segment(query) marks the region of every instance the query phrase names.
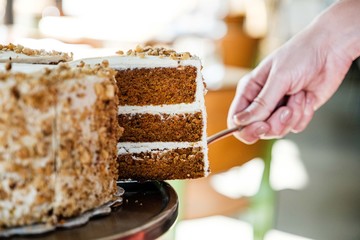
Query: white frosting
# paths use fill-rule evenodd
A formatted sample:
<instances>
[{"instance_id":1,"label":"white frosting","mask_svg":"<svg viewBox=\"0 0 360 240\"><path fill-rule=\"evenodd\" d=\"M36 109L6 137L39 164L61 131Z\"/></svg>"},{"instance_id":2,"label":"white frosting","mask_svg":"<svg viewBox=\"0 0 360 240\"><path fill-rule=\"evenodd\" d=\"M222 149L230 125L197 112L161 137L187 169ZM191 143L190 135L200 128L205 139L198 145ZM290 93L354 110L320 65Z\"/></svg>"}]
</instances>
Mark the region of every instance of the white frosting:
<instances>
[{"instance_id":1,"label":"white frosting","mask_svg":"<svg viewBox=\"0 0 360 240\"><path fill-rule=\"evenodd\" d=\"M44 54L45 55L28 55L21 53L17 53L13 51L1 51L0 49L0 62L3 63L11 61L11 62L16 63L25 63L40 64L44 64L57 63L63 61L69 61L70 57L65 54L54 54L48 53L48 55Z\"/></svg>"},{"instance_id":2,"label":"white frosting","mask_svg":"<svg viewBox=\"0 0 360 240\"><path fill-rule=\"evenodd\" d=\"M80 79L70 79L63 82L60 87L61 93L61 98L64 99L71 98L71 110L77 110L82 111L87 108L92 108L90 107L96 103L97 97L94 88L95 84L103 81L104 79L97 76L87 76ZM78 97L79 94L84 94L84 97ZM72 91L70 90L75 87L77 91Z\"/></svg>"},{"instance_id":3,"label":"white frosting","mask_svg":"<svg viewBox=\"0 0 360 240\"><path fill-rule=\"evenodd\" d=\"M0 209L3 208L9 210L13 208L16 210L20 210L20 212L30 213L30 207L34 202L36 195L37 192L34 186L29 185L27 188L24 188L19 190L11 191L12 195L11 194L12 198L10 199L0 201ZM3 186L7 186L9 185L7 179L5 179L2 184ZM21 217L20 213L15 213L17 217ZM0 214L5 212L7 211L0 211ZM15 204L17 203L23 203L21 204Z\"/></svg>"},{"instance_id":4,"label":"white frosting","mask_svg":"<svg viewBox=\"0 0 360 240\"><path fill-rule=\"evenodd\" d=\"M57 65L39 64L20 63L11 63L11 71L14 72L31 73L39 71L44 69L47 68L51 69L57 67ZM6 63L0 63L0 71L6 71Z\"/></svg>"},{"instance_id":5,"label":"white frosting","mask_svg":"<svg viewBox=\"0 0 360 240\"><path fill-rule=\"evenodd\" d=\"M88 64L92 66L96 64L100 64L102 61L107 60L112 68L117 69L128 69L141 68L170 67L187 66L191 65L199 69L201 68L201 63L198 57L195 56L189 59L185 60L174 60L169 57L165 57L161 58L157 56L147 56L147 55L143 58L136 56L123 56L116 55L112 56L101 57L93 58L89 58L81 59L74 61L68 63L72 66L78 66L82 60L86 64Z\"/></svg>"},{"instance_id":6,"label":"white frosting","mask_svg":"<svg viewBox=\"0 0 360 240\"><path fill-rule=\"evenodd\" d=\"M36 203L36 199L39 193L33 185L29 185L25 188L13 190L10 190L9 193L11 193L11 198L6 199L0 201L0 209L3 209L0 212L0 219L21 219L25 215L30 215L34 213L34 211L40 212L44 212L44 210L49 210L51 204L50 202L46 202L39 204ZM6 179L1 182L3 186L9 185Z\"/></svg>"},{"instance_id":7,"label":"white frosting","mask_svg":"<svg viewBox=\"0 0 360 240\"><path fill-rule=\"evenodd\" d=\"M98 160L99 144L99 137L98 132L91 129L91 127L94 105L96 103L97 97L94 87L96 83L102 82L105 80L98 76L87 76L80 79L72 79L62 82L59 88L62 92L59 97L57 108L57 114L61 116L62 122L57 122L58 126L58 131L74 130L74 125L72 121L77 121L80 127L81 135L76 141L82 144L92 152L92 164L96 164ZM55 186L55 199L54 204L55 208L67 207L65 206L74 199L68 199L68 193L69 189L76 188L79 184L90 181L92 184L92 194L89 195L87 201L90 202L96 202L95 195L103 191L103 187L101 184L101 176L85 174L86 175L72 175L60 174L58 173L56 177ZM56 161L56 165L58 169L61 168L62 163L68 160L58 157ZM65 102L70 98L71 100L71 104L70 108L65 108L61 104ZM91 115L84 119L80 119L82 114L86 110L90 111ZM72 120L67 121L70 114L71 116ZM76 91L71 91L72 87L76 89ZM78 94L83 94L83 97L79 97ZM58 143L60 137L58 132ZM79 193L75 193L74 195L81 194Z\"/></svg>"},{"instance_id":8,"label":"white frosting","mask_svg":"<svg viewBox=\"0 0 360 240\"><path fill-rule=\"evenodd\" d=\"M36 197L37 197L38 193L34 186L30 185L29 185L27 189L20 190L18 191L14 191L12 194L12 200L15 204L16 203L22 202L22 204L17 204L15 208L14 214L16 218L20 218L25 214L29 214L31 210L30 206L34 205Z\"/></svg>"},{"instance_id":9,"label":"white frosting","mask_svg":"<svg viewBox=\"0 0 360 240\"><path fill-rule=\"evenodd\" d=\"M79 118L81 117L82 113L87 110L92 111L93 105L95 104L97 97L94 89L94 85L99 82L103 81L103 79L96 76L87 76L81 79L73 79L67 80L61 83L59 87L61 90L56 108L57 116L70 114ZM91 131L91 123L92 119L88 118L81 120L80 126L82 137L88 146L91 152L93 152L93 162L95 162L97 157L96 151L95 151L97 147L98 135L97 131ZM67 131L73 128L73 122L57 122L58 128L62 131ZM71 104L70 109L63 109L62 103L67 101L67 99L71 99ZM78 94L84 94L84 97L78 97ZM61 162L57 161L57 165L60 166ZM75 87L76 91L72 91L70 90Z\"/></svg>"},{"instance_id":10,"label":"white frosting","mask_svg":"<svg viewBox=\"0 0 360 240\"><path fill-rule=\"evenodd\" d=\"M156 150L154 151L165 150L171 150L180 148L201 147L202 147L202 142L120 142L117 144L118 150L118 155L130 153L139 153L151 151Z\"/></svg>"},{"instance_id":11,"label":"white frosting","mask_svg":"<svg viewBox=\"0 0 360 240\"><path fill-rule=\"evenodd\" d=\"M162 105L156 106L158 105L140 106L119 106L118 109L118 113L121 114L143 114L147 113L152 114L166 114L175 115L181 114L198 112L198 111L202 110L201 104L198 102L193 102L195 103L187 104L183 103L179 104L167 105Z\"/></svg>"},{"instance_id":12,"label":"white frosting","mask_svg":"<svg viewBox=\"0 0 360 240\"><path fill-rule=\"evenodd\" d=\"M39 203L37 199L41 193L37 191L31 180L23 186L24 182L28 181L20 170L12 168L13 164L27 168L31 168L35 170L43 168L54 162L53 150L42 156L22 159L15 156L18 150L25 146L31 150L38 142L37 135L42 132L42 121L46 119L53 119L55 115L54 108L49 107L49 109L41 111L26 104L22 100L16 103L22 112L22 116L26 116L25 134L20 135L18 126L7 126L8 129L0 131L1 136L8 144L8 148L0 144L0 149L2 159L0 162L0 176L1 174L0 188L8 194L8 198L0 200L0 219L8 219L12 221L20 219L25 215L30 215L36 212L39 214L50 209L51 202ZM41 85L34 88L29 85L34 79L16 82L14 78L10 77L5 81L0 81L0 103L2 114L5 114L6 110L13 106L9 101L12 88L16 83L21 95L25 94L34 93L45 90ZM41 191L49 191L53 190L53 183L49 181L46 187ZM42 140L45 141L51 141L51 137ZM15 182L17 187L11 189ZM37 176L40 178L50 176Z\"/></svg>"},{"instance_id":13,"label":"white frosting","mask_svg":"<svg viewBox=\"0 0 360 240\"><path fill-rule=\"evenodd\" d=\"M19 106L23 112L23 115L26 116L26 127L28 134L26 134L21 137L17 137L15 142L14 139L13 134L8 134L7 136L8 148L5 149L4 146L0 145L0 151L4 153L8 153L9 160L11 158L14 163L23 164L28 164L32 161L35 165L37 164L41 165L46 164L47 161L50 161L51 155L50 152L46 158L36 159L18 159L10 156L24 146L26 146L29 148L37 144L37 139L36 135L42 131L41 127L41 121L48 119L53 119L55 116L55 110L51 107L46 111L40 111L39 109L30 107L29 105L25 104L21 101L18 101ZM38 91L44 91L45 89L38 88L34 88L30 89L29 85L29 81L23 81L18 83L11 77L5 81L0 81L0 106L5 109L10 97L12 87L16 84L21 94L27 94L31 91L35 93ZM18 131L15 126L14 132ZM4 134L2 131L0 134Z\"/></svg>"}]
</instances>

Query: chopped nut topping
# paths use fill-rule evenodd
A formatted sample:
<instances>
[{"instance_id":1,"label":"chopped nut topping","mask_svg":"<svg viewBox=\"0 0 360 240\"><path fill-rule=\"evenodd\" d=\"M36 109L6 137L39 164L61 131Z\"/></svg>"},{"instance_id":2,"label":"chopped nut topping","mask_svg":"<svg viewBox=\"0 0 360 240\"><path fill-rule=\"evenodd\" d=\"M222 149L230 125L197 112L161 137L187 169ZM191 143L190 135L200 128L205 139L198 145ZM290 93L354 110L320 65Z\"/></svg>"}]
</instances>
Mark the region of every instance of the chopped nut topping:
<instances>
[{"instance_id":1,"label":"chopped nut topping","mask_svg":"<svg viewBox=\"0 0 360 240\"><path fill-rule=\"evenodd\" d=\"M27 48L21 45L15 45L11 43L7 44L9 45L1 45L0 43L0 51L12 51L19 54L24 54L30 56L58 56L62 58L64 62L65 61L71 61L73 58L73 53L66 53L53 50L54 51L46 51L43 49L39 49L41 50Z\"/></svg>"},{"instance_id":2,"label":"chopped nut topping","mask_svg":"<svg viewBox=\"0 0 360 240\"><path fill-rule=\"evenodd\" d=\"M126 53L127 56L137 56L141 58L145 58L147 56L159 56L159 58L163 58L168 57L174 60L187 60L192 58L192 55L188 52L181 53L177 53L176 51L171 49L167 49L163 47L152 47L148 46L142 47L139 44L134 50L132 49L128 50ZM120 50L115 53L119 55L124 55L123 51Z\"/></svg>"},{"instance_id":3,"label":"chopped nut topping","mask_svg":"<svg viewBox=\"0 0 360 240\"><path fill-rule=\"evenodd\" d=\"M182 60L186 60L191 58L191 56L189 52L186 52L181 55L182 59Z\"/></svg>"}]
</instances>

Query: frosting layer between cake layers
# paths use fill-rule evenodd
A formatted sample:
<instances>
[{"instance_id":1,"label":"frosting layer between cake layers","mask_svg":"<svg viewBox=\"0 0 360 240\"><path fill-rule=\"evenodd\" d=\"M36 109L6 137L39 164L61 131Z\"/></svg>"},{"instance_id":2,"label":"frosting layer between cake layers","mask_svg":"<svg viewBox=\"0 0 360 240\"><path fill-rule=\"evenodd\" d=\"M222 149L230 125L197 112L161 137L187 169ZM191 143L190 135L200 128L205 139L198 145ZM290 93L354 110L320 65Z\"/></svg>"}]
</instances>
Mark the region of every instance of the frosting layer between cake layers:
<instances>
[{"instance_id":1,"label":"frosting layer between cake layers","mask_svg":"<svg viewBox=\"0 0 360 240\"><path fill-rule=\"evenodd\" d=\"M117 71L116 77L119 90L119 106L118 110L120 126L124 127L124 135L119 139L118 148L119 175L120 179L154 179L158 180L196 178L206 176L209 171L207 155L206 128L206 114L204 100L205 89L201 71L201 62L196 56L189 59L173 59L169 57L147 56L142 57L136 56L111 56L102 58L84 59L85 64L95 64L105 60L109 61L109 66Z\"/></svg>"}]
</instances>

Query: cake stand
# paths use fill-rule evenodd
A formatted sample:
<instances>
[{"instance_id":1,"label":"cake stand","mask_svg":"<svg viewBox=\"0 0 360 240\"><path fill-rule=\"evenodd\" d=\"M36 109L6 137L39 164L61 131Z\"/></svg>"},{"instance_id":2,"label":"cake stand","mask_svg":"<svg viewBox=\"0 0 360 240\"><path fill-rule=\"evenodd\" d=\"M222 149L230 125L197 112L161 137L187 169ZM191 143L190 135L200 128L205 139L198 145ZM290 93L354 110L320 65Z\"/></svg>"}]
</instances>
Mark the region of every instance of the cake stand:
<instances>
[{"instance_id":1,"label":"cake stand","mask_svg":"<svg viewBox=\"0 0 360 240\"><path fill-rule=\"evenodd\" d=\"M31 239L46 240L65 239L69 240L74 239L107 239L130 240L145 240L156 239L166 232L174 223L178 214L178 198L176 192L168 183L160 181L147 181L142 183L136 182L121 182L117 184L126 190L123 196L123 203L118 207L113 209L110 215L92 218L89 222L82 226L69 229L58 229L52 232L40 235L22 236L15 236L16 239Z\"/></svg>"}]
</instances>

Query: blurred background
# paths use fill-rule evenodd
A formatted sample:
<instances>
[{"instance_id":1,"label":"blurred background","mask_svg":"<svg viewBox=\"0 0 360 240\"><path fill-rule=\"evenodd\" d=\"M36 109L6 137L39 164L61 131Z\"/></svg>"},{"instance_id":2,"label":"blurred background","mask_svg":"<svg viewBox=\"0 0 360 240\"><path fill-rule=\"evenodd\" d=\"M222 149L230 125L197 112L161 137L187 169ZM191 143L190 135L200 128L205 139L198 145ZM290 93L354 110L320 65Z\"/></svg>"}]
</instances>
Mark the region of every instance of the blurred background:
<instances>
[{"instance_id":1,"label":"blurred background","mask_svg":"<svg viewBox=\"0 0 360 240\"><path fill-rule=\"evenodd\" d=\"M210 146L210 165L213 171L209 177L195 180L171 181L179 196L180 202L179 217L173 228L159 239L254 239L279 240L283 239L350 240L360 239L360 75L359 66L355 61L339 90L331 100L317 112L309 127L302 133L274 141L262 141L252 145L245 145L231 137ZM314 17L331 4L333 0L131 0L0 0L0 44L13 43L32 48L73 52L75 58L114 54L118 49L126 50L139 44L167 46L178 51L188 51L200 57L204 66L203 74L209 90L206 99L209 135L226 128L226 115L235 91L236 84L240 78L258 64L262 59L311 22Z\"/></svg>"}]
</instances>

